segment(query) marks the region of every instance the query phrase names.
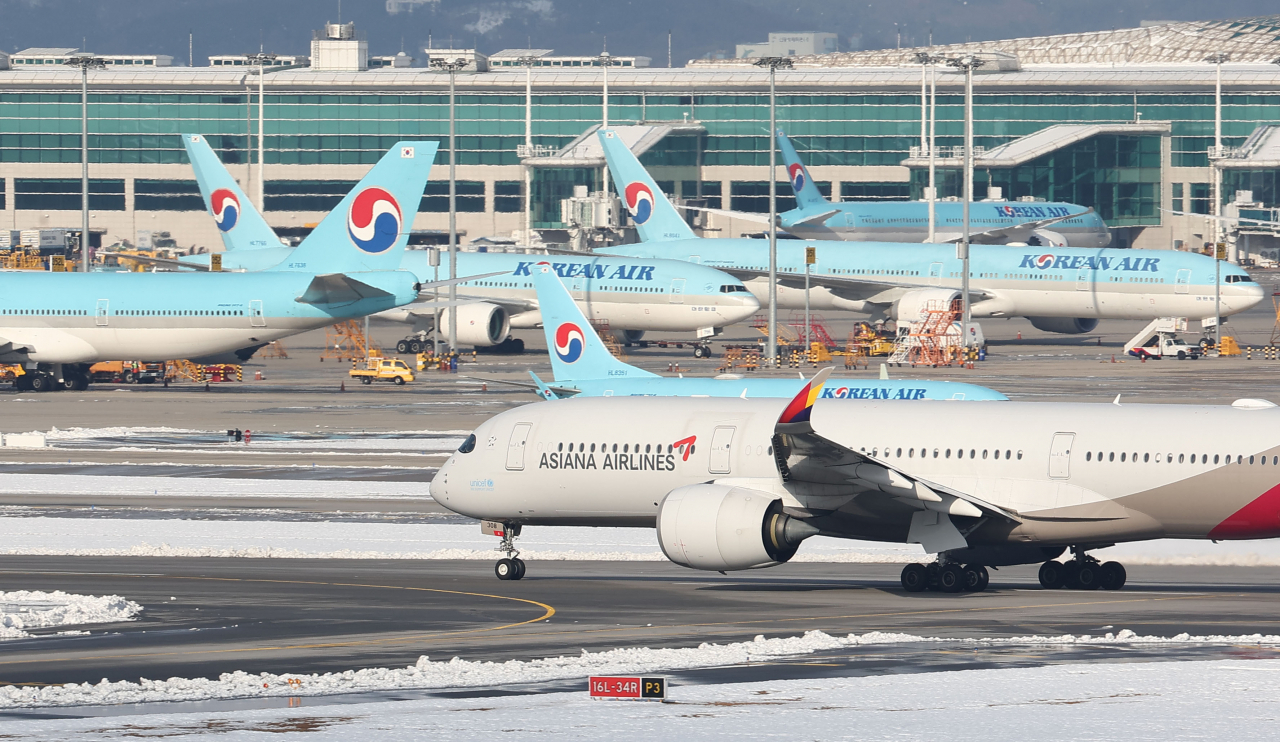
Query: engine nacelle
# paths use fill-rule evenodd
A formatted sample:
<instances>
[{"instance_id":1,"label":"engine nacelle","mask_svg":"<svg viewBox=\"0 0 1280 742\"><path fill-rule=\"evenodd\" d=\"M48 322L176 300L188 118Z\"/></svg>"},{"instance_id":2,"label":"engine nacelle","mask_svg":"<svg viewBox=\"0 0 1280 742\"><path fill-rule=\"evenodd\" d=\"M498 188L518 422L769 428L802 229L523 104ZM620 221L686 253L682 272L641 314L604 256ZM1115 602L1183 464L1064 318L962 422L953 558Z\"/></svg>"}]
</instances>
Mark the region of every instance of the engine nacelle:
<instances>
[{"instance_id":1,"label":"engine nacelle","mask_svg":"<svg viewBox=\"0 0 1280 742\"><path fill-rule=\"evenodd\" d=\"M906 292L893 306L893 319L901 323L923 321L926 317L925 312L930 309L943 309L950 308L951 302L960 299L960 292L954 289L939 288L935 289L917 289Z\"/></svg>"},{"instance_id":2,"label":"engine nacelle","mask_svg":"<svg viewBox=\"0 0 1280 742\"><path fill-rule=\"evenodd\" d=\"M510 318L504 307L484 302L477 302L456 307L457 315L457 338L459 346L468 345L486 347L497 345L506 339L510 331ZM447 336L450 320L450 314L455 308L444 308L440 315L440 329L442 338Z\"/></svg>"},{"instance_id":3,"label":"engine nacelle","mask_svg":"<svg viewBox=\"0 0 1280 742\"><path fill-rule=\"evenodd\" d=\"M1065 334L1080 334L1092 332L1098 325L1098 318L1071 318L1049 317L1027 317L1028 321L1037 329L1044 331Z\"/></svg>"},{"instance_id":4,"label":"engine nacelle","mask_svg":"<svg viewBox=\"0 0 1280 742\"><path fill-rule=\"evenodd\" d=\"M1025 243L1029 246L1048 247L1063 247L1067 246L1067 240L1061 233L1050 230L1042 229L1035 229Z\"/></svg>"},{"instance_id":5,"label":"engine nacelle","mask_svg":"<svg viewBox=\"0 0 1280 742\"><path fill-rule=\"evenodd\" d=\"M664 554L674 563L691 568L714 571L740 570L772 566L786 562L793 556L802 540L818 533L818 529L783 512L781 501L777 496L756 490L717 484L696 484L672 490L661 502L657 518L658 539Z\"/></svg>"},{"instance_id":6,"label":"engine nacelle","mask_svg":"<svg viewBox=\"0 0 1280 742\"><path fill-rule=\"evenodd\" d=\"M637 343L641 341L645 334L645 330L623 330L619 332L621 336L619 339L625 343Z\"/></svg>"}]
</instances>

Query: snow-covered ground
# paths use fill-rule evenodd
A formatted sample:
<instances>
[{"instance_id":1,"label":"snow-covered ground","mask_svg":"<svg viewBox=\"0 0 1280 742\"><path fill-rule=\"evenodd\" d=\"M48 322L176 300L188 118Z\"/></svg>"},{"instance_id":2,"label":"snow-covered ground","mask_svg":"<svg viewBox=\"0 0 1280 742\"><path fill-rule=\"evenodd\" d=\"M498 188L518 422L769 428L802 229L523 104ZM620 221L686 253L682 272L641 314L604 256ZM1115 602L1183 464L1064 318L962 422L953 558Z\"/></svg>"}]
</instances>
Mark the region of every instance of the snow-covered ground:
<instances>
[{"instance_id":1,"label":"snow-covered ground","mask_svg":"<svg viewBox=\"0 0 1280 742\"><path fill-rule=\"evenodd\" d=\"M95 596L71 594L60 591L49 592L35 591L0 592L0 639L15 639L29 636L29 630L63 626L115 622L129 620L142 611L142 606L119 596Z\"/></svg>"},{"instance_id":2,"label":"snow-covered ground","mask_svg":"<svg viewBox=\"0 0 1280 742\"><path fill-rule=\"evenodd\" d=\"M474 740L727 739L858 739L939 739L977 742L1075 739L1167 742L1172 739L1272 740L1280 710L1280 662L1271 659L1070 665L681 686L669 687L668 702L594 701L583 691L536 694L333 703L286 690L277 707L173 713L154 706L129 715L116 706L109 717L5 719L5 740L54 740L206 739L211 735L230 741L270 739L414 741L424 739Z\"/></svg>"},{"instance_id":3,"label":"snow-covered ground","mask_svg":"<svg viewBox=\"0 0 1280 742\"><path fill-rule=\"evenodd\" d=\"M583 679L591 675L657 674L662 672L765 662L866 645L928 644L979 651L988 647L1088 645L1242 645L1273 648L1280 646L1280 635L1142 637L1127 630L1098 636L1034 636L976 639L945 639L881 632L835 637L816 630L797 637L772 638L756 637L753 641L682 648L629 648L525 661L511 660L504 662L469 661L456 658L434 661L424 655L413 665L401 668L376 668L325 674L260 673L231 672L216 678L170 678L166 680L114 681L34 687L0 686L0 709L88 706L243 698L309 697L384 691L427 690L498 687Z\"/></svg>"},{"instance_id":4,"label":"snow-covered ground","mask_svg":"<svg viewBox=\"0 0 1280 742\"><path fill-rule=\"evenodd\" d=\"M223 429L214 431L166 427L112 427L108 428L77 428L31 432L43 434L49 447L61 449L85 449L123 451L147 451L180 450L186 453L198 452L217 453L233 448L239 454L273 454L288 453L315 456L359 454L375 456L379 454L403 455L416 453L435 456L446 455L456 449L470 431L454 430L423 430L369 433L365 432L341 432L318 429L310 431L252 433L250 443L229 443Z\"/></svg>"},{"instance_id":5,"label":"snow-covered ground","mask_svg":"<svg viewBox=\"0 0 1280 742\"><path fill-rule=\"evenodd\" d=\"M476 523L396 523L204 520L26 517L0 517L0 554L46 554L51 555L415 559L494 559L498 539L482 535ZM664 561L653 529L548 527L527 527L518 542L523 558L536 560ZM1099 558L1119 560L1127 564L1192 564L1238 566L1280 566L1280 540L1223 542L1165 540L1127 544L1094 552ZM815 537L806 541L793 562L902 564L929 559L918 545L888 544ZM294 486L318 483L272 481L272 495L293 491ZM403 484L406 498L411 492L422 485ZM212 480L230 485L251 480ZM387 495L379 482L379 497ZM358 492L347 491L345 497L358 496ZM210 480L180 480L184 483Z\"/></svg>"},{"instance_id":6,"label":"snow-covered ground","mask_svg":"<svg viewBox=\"0 0 1280 742\"><path fill-rule=\"evenodd\" d=\"M85 497L85 504L94 504L94 496L103 498L102 504L108 504L110 498L125 496L136 497L208 497L211 506L234 506L235 502L217 502L239 498L295 498L318 499L332 498L351 499L371 498L382 499L429 500L428 484L420 482L368 482L337 480L311 480L169 477L28 473L7 473L0 477L0 495L73 495Z\"/></svg>"}]
</instances>

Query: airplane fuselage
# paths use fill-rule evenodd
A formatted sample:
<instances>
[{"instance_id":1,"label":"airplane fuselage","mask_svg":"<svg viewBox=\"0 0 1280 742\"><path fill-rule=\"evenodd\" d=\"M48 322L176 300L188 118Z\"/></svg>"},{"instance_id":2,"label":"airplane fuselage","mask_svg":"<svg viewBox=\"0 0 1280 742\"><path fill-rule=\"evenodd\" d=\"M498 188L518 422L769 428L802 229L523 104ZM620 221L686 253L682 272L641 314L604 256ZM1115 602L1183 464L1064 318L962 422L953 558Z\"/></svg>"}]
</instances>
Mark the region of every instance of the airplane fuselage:
<instances>
[{"instance_id":1,"label":"airplane fuselage","mask_svg":"<svg viewBox=\"0 0 1280 742\"><path fill-rule=\"evenodd\" d=\"M0 360L68 364L123 359L153 361L200 357L248 347L408 303L417 296L415 276L402 270L346 274L390 294L338 305L298 302L314 278L313 274L284 272L244 273L55 273L0 271ZM30 352L18 352L22 346L30 346Z\"/></svg>"},{"instance_id":2,"label":"airplane fuselage","mask_svg":"<svg viewBox=\"0 0 1280 742\"><path fill-rule=\"evenodd\" d=\"M949 405L819 399L812 412L815 433L909 475L983 500L1016 515L1019 523L984 522L966 536L974 547L1098 545L1156 538L1241 539L1280 537L1280 410L1186 405L1019 403ZM675 488L707 482L737 485L778 497L786 508L816 515L823 535L903 543L915 511L905 500L859 496L851 487L785 482L774 455L775 425L788 400L701 399L695 408L682 399L571 399L525 406L493 417L476 429L473 451L453 454L430 484L433 497L445 507L471 517L526 524L654 526L662 499Z\"/></svg>"},{"instance_id":3,"label":"airplane fuselage","mask_svg":"<svg viewBox=\"0 0 1280 742\"><path fill-rule=\"evenodd\" d=\"M582 390L578 397L650 396L665 397L732 397L748 399L793 397L807 381L802 379L770 378L705 378L641 377L635 378L568 380L556 379L555 387ZM998 401L1007 400L1006 396L986 387L958 382L915 380L846 379L831 378L824 387L820 398L830 399L933 400Z\"/></svg>"},{"instance_id":4,"label":"airplane fuselage","mask_svg":"<svg viewBox=\"0 0 1280 742\"><path fill-rule=\"evenodd\" d=\"M457 294L478 300L518 300L530 307L524 311L512 311L512 328L532 328L542 323L530 269L542 262L549 262L581 310L590 320L608 324L609 329L688 332L703 328L720 327L747 319L758 311L759 304L738 279L710 267L695 265L683 261L651 258L620 258L600 256L532 255L501 253L459 252L458 275L481 275L501 270L507 274L459 284ZM401 265L424 281L434 280L438 268L429 265L426 251L408 251ZM441 254L440 277L448 277L449 255ZM413 308L416 312L430 311L429 303ZM441 289L440 296L447 297L448 289Z\"/></svg>"},{"instance_id":5,"label":"airplane fuselage","mask_svg":"<svg viewBox=\"0 0 1280 742\"><path fill-rule=\"evenodd\" d=\"M975 318L1010 316L1115 319L1152 319L1160 317L1208 318L1215 315L1215 260L1198 254L1158 250L1055 248L1047 250L1026 247L973 245L971 249L970 288L987 296L973 300L972 313ZM778 303L783 309L804 309L803 282L795 277L804 273L805 247L816 247L818 263L811 268L813 277L895 284L880 291L815 285L810 294L810 307L819 310L883 311L912 289L961 288L962 276L954 245L883 243L840 243L787 240L778 243L778 271L791 275L779 282ZM768 271L768 242L748 239L689 239L642 243L606 248L602 252L615 255L674 257L728 270ZM1260 302L1264 291L1241 268L1224 262L1217 266L1221 276L1220 311L1224 317L1246 310ZM757 279L745 282L757 297L767 301L767 280Z\"/></svg>"},{"instance_id":6,"label":"airplane fuselage","mask_svg":"<svg viewBox=\"0 0 1280 742\"><path fill-rule=\"evenodd\" d=\"M899 202L844 202L805 210L797 209L780 214L781 228L802 239L884 242L924 243L928 237L928 204L925 200ZM1067 246L1081 248L1101 248L1110 245L1111 233L1098 215L1072 203L973 202L970 211L970 233L977 236L974 241L985 244L1026 243L1037 239L1036 230L1017 230L1012 239L991 240L979 234L993 230L1013 229L1022 224L1077 214L1047 226L1043 230L1065 238ZM963 203L951 201L936 201L935 206L935 237L961 234L963 229ZM840 212L820 223L810 224L803 221L808 214L834 209Z\"/></svg>"}]
</instances>

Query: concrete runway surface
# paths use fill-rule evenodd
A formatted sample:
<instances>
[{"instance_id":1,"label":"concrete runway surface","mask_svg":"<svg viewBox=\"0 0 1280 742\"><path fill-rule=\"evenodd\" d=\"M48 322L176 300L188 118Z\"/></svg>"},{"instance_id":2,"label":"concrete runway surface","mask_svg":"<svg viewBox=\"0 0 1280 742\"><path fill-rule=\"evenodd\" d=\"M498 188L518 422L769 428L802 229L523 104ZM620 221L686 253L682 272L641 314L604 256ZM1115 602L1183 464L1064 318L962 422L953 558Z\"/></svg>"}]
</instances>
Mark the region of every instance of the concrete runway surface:
<instances>
[{"instance_id":1,"label":"concrete runway surface","mask_svg":"<svg viewBox=\"0 0 1280 742\"><path fill-rule=\"evenodd\" d=\"M482 660L530 659L631 646L673 647L794 635L816 629L834 635L882 631L955 638L1106 633L1129 629L1141 635L1280 633L1280 590L1268 569L1199 567L1131 567L1129 584L1120 592L1045 591L1037 585L1034 567L1003 568L994 574L989 591L978 594L906 594L897 584L900 566L794 564L757 572L725 576L692 572L666 563L530 562L528 578L520 582L498 582L489 562L27 557L0 557L0 587L124 595L146 606L140 621L91 627L90 636L42 636L0 643L0 683L25 685L173 677L214 677L233 670L310 673L411 665L422 655ZM976 662L986 666L1046 661L1228 655L1274 651L1225 647L1170 648L1063 647L1014 650L882 646L750 668L749 679L870 672L867 653L905 666Z\"/></svg>"}]
</instances>

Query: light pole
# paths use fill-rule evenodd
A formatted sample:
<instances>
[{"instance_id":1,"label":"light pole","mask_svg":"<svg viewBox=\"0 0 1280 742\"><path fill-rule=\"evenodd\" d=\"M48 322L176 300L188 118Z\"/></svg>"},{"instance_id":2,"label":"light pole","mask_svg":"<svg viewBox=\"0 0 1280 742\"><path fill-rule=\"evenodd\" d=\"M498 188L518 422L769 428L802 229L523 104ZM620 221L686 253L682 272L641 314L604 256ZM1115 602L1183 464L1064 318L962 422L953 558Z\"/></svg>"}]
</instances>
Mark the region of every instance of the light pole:
<instances>
[{"instance_id":1,"label":"light pole","mask_svg":"<svg viewBox=\"0 0 1280 742\"><path fill-rule=\"evenodd\" d=\"M936 65L942 58L922 52L916 55L916 61L922 65L922 117L925 105L924 78L926 67L929 73L928 118L928 134L926 139L923 120L922 121L922 147L927 150L928 164L928 185L926 197L928 208L928 234L926 242L933 243L936 237L936 153L935 149L936 129Z\"/></svg>"},{"instance_id":2,"label":"light pole","mask_svg":"<svg viewBox=\"0 0 1280 742\"><path fill-rule=\"evenodd\" d=\"M1212 178L1212 216L1221 217L1221 169L1217 163L1224 155L1222 144L1222 65L1230 60L1230 55L1226 53L1215 53L1205 58L1205 62L1216 65L1214 136L1214 146L1209 158ZM1215 261L1218 257L1217 244L1222 241L1225 232L1219 219L1213 219L1213 240Z\"/></svg>"},{"instance_id":3,"label":"light pole","mask_svg":"<svg viewBox=\"0 0 1280 742\"><path fill-rule=\"evenodd\" d=\"M432 60L432 65L449 73L449 181L448 192L449 214L449 278L453 281L457 276L456 190L456 144L455 140L456 130L455 85L456 73L467 65L467 61L461 57L451 62L444 60ZM449 287L450 310L449 315L449 352L457 352L457 283L451 283Z\"/></svg>"},{"instance_id":4,"label":"light pole","mask_svg":"<svg viewBox=\"0 0 1280 742\"><path fill-rule=\"evenodd\" d=\"M87 132L88 127L87 104L87 73L90 68L101 69L106 65L104 60L90 53L78 53L69 56L65 61L66 65L80 68L82 75L82 134L81 139L82 181L82 230L80 238L81 262L81 271L85 273L89 272L90 262L89 190Z\"/></svg>"},{"instance_id":5,"label":"light pole","mask_svg":"<svg viewBox=\"0 0 1280 742\"><path fill-rule=\"evenodd\" d=\"M603 76L602 97L602 129L609 129L609 103L608 70L615 62L606 49L597 58L597 64L601 67ZM602 191L607 199L610 188L610 179L607 162L602 168Z\"/></svg>"},{"instance_id":6,"label":"light pole","mask_svg":"<svg viewBox=\"0 0 1280 742\"><path fill-rule=\"evenodd\" d=\"M769 67L769 109L770 113L769 142L769 275L768 298L768 338L766 350L767 362L771 365L776 365L778 352L777 343L777 216L776 193L776 156L777 152L776 139L777 134L776 115L776 70L781 69L792 69L792 59L785 57L761 57L754 62L755 66Z\"/></svg>"},{"instance_id":7,"label":"light pole","mask_svg":"<svg viewBox=\"0 0 1280 742\"><path fill-rule=\"evenodd\" d=\"M265 65L269 62L274 62L278 55L259 52L259 53L247 56L257 67L259 84L257 148L258 152L257 185L257 201L259 210L265 213L264 147L264 87Z\"/></svg>"},{"instance_id":8,"label":"light pole","mask_svg":"<svg viewBox=\"0 0 1280 742\"><path fill-rule=\"evenodd\" d=\"M526 97L525 106L525 157L533 157L532 128L532 94L531 69L537 62L537 57L523 56L516 61L525 68L525 78ZM531 195L532 183L532 166L525 166L525 196L524 203L526 215L526 245L532 241L532 199Z\"/></svg>"},{"instance_id":9,"label":"light pole","mask_svg":"<svg viewBox=\"0 0 1280 742\"><path fill-rule=\"evenodd\" d=\"M961 260L962 281L961 286L962 315L961 320L961 348L967 348L970 344L969 329L971 322L971 310L969 293L970 275L970 206L973 199L973 143L974 135L972 78L974 70L984 63L974 55L965 56L947 60L948 65L964 71L965 76L964 131L964 168L963 179L964 183L962 217L963 225L962 240L957 247L957 258Z\"/></svg>"}]
</instances>

